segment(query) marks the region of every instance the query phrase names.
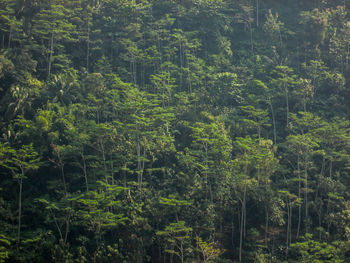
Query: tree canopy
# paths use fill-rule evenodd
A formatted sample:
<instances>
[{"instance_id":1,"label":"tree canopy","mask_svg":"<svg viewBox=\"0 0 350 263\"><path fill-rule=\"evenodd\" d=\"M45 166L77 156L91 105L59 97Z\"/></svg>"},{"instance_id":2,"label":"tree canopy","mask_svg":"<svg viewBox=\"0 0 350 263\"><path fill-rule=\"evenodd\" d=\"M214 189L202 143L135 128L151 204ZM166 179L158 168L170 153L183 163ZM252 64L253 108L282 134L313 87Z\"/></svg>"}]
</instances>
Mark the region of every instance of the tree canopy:
<instances>
[{"instance_id":1,"label":"tree canopy","mask_svg":"<svg viewBox=\"0 0 350 263\"><path fill-rule=\"evenodd\" d=\"M350 109L348 103L350 99L350 0L305 1L301 0L67 0L0 0L0 262L344 262L350 262Z\"/></svg>"}]
</instances>

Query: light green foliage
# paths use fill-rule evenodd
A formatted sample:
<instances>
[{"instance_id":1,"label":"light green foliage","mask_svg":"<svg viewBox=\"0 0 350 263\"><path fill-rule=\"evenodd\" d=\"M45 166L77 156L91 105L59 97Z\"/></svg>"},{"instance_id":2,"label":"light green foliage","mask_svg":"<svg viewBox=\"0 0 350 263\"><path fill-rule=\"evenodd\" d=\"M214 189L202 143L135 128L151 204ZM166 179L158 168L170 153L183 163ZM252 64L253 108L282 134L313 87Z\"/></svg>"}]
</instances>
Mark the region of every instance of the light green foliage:
<instances>
[{"instance_id":1,"label":"light green foliage","mask_svg":"<svg viewBox=\"0 0 350 263\"><path fill-rule=\"evenodd\" d=\"M73 201L77 206L76 208L79 215L79 218L76 223L84 225L87 229L97 235L101 235L105 231L118 225L119 224L124 224L127 219L122 213L121 209L122 203L117 198L122 192L128 189L119 186L107 184L99 180L98 182L104 190L103 192L99 193L96 191L90 191L83 195L71 198L70 201Z\"/></svg>"},{"instance_id":2,"label":"light green foliage","mask_svg":"<svg viewBox=\"0 0 350 263\"><path fill-rule=\"evenodd\" d=\"M5 261L8 257L8 247L9 247L11 243L5 235L0 234L0 261L1 263L5 262Z\"/></svg>"},{"instance_id":3,"label":"light green foliage","mask_svg":"<svg viewBox=\"0 0 350 263\"><path fill-rule=\"evenodd\" d=\"M168 245L166 249L165 248L165 252L178 256L182 263L183 262L184 262L186 255L187 254L191 252L191 248L188 244L188 240L189 240L191 236L190 235L192 231L192 227L186 227L184 221L179 221L175 223L171 223L162 231L158 231L156 234L159 236L165 237L164 238Z\"/></svg>"},{"instance_id":4,"label":"light green foliage","mask_svg":"<svg viewBox=\"0 0 350 263\"><path fill-rule=\"evenodd\" d=\"M224 252L222 249L218 248L217 247L215 242L211 242L203 241L202 238L197 236L195 239L199 248L203 262L215 262L216 259Z\"/></svg>"},{"instance_id":5,"label":"light green foliage","mask_svg":"<svg viewBox=\"0 0 350 263\"><path fill-rule=\"evenodd\" d=\"M345 262L340 258L342 257L340 249L337 244L328 244L325 242L318 242L314 240L312 234L307 234L303 237L303 242L298 242L290 246L294 249L300 254L300 261L298 260L297 262L313 263L324 262Z\"/></svg>"},{"instance_id":6,"label":"light green foliage","mask_svg":"<svg viewBox=\"0 0 350 263\"><path fill-rule=\"evenodd\" d=\"M248 115L248 119L242 119L243 125L244 126L248 128L251 128L256 129L258 137L261 138L262 134L262 130L263 128L271 126L269 122L268 114L266 110L257 109L253 106L241 106L240 108L244 113Z\"/></svg>"},{"instance_id":7,"label":"light green foliage","mask_svg":"<svg viewBox=\"0 0 350 263\"><path fill-rule=\"evenodd\" d=\"M349 203L350 171L349 72L350 39L349 0L317 1L291 0L69 0L0 0L0 262L8 262L238 262L306 262L349 261Z\"/></svg>"},{"instance_id":8,"label":"light green foliage","mask_svg":"<svg viewBox=\"0 0 350 263\"><path fill-rule=\"evenodd\" d=\"M270 39L277 43L278 41L282 41L281 36L281 28L283 27L284 23L278 20L279 16L278 13L274 14L272 12L270 8L268 11L268 13L266 16L266 20L263 26L264 31L269 35Z\"/></svg>"}]
</instances>

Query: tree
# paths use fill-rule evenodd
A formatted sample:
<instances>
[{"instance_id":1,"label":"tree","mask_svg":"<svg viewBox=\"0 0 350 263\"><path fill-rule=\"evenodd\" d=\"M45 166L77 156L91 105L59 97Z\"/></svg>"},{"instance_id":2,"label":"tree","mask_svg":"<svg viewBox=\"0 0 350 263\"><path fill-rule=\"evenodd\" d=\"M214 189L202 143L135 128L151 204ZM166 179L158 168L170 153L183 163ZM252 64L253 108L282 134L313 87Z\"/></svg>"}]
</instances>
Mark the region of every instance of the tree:
<instances>
[{"instance_id":1,"label":"tree","mask_svg":"<svg viewBox=\"0 0 350 263\"><path fill-rule=\"evenodd\" d=\"M290 88L294 86L296 83L296 75L294 75L293 69L287 66L277 66L273 72L275 74L277 78L273 79L271 82L283 90L285 98L286 112L286 125L288 128L289 124L290 106L289 100L290 102L289 96Z\"/></svg>"},{"instance_id":2,"label":"tree","mask_svg":"<svg viewBox=\"0 0 350 263\"><path fill-rule=\"evenodd\" d=\"M337 248L338 244L334 243L333 244L321 243L314 240L312 234L307 234L302 238L304 242L298 242L290 246L298 252L301 257L302 262L308 263L311 262L343 262L341 252L339 248Z\"/></svg>"},{"instance_id":3,"label":"tree","mask_svg":"<svg viewBox=\"0 0 350 263\"><path fill-rule=\"evenodd\" d=\"M166 242L170 245L170 248L166 249L165 252L172 254L174 254L179 257L180 261L183 263L185 259L185 257L188 252L190 248L188 244L187 243L190 238L189 234L193 231L191 227L186 227L184 221L179 221L174 223L170 223L163 231L159 231L156 233L158 236L162 236L164 237Z\"/></svg>"},{"instance_id":4,"label":"tree","mask_svg":"<svg viewBox=\"0 0 350 263\"><path fill-rule=\"evenodd\" d=\"M214 242L207 242L202 240L202 238L197 236L195 240L196 240L198 246L203 260L203 262L212 262L220 256L224 251L221 249L216 247L216 243Z\"/></svg>"},{"instance_id":5,"label":"tree","mask_svg":"<svg viewBox=\"0 0 350 263\"><path fill-rule=\"evenodd\" d=\"M236 16L237 22L243 24L246 29L247 27L250 33L250 50L253 54L254 49L253 38L253 29L252 24L254 20L253 15L253 10L254 8L251 2L252 1L239 1L239 11L238 11Z\"/></svg>"},{"instance_id":6,"label":"tree","mask_svg":"<svg viewBox=\"0 0 350 263\"><path fill-rule=\"evenodd\" d=\"M274 46L277 46L282 47L282 31L284 24L284 23L278 20L279 16L277 12L275 15L271 13L273 12L269 8L268 13L266 16L266 20L263 26L263 30L267 33Z\"/></svg>"},{"instance_id":7,"label":"tree","mask_svg":"<svg viewBox=\"0 0 350 263\"><path fill-rule=\"evenodd\" d=\"M258 138L261 139L262 134L262 129L265 127L270 127L269 122L268 115L267 111L259 109L257 109L253 106L240 106L240 108L244 113L248 115L248 119L243 119L242 121L244 125L244 126L251 127L255 128L257 131Z\"/></svg>"},{"instance_id":8,"label":"tree","mask_svg":"<svg viewBox=\"0 0 350 263\"><path fill-rule=\"evenodd\" d=\"M6 45L8 49L10 49L12 45L11 45L13 40L18 41L18 37L22 32L21 28L21 24L16 17L16 5L15 1L8 1L2 0L0 3L1 8L0 17L1 25L0 29L1 33L1 49L5 49L5 40L7 35L7 41Z\"/></svg>"},{"instance_id":9,"label":"tree","mask_svg":"<svg viewBox=\"0 0 350 263\"><path fill-rule=\"evenodd\" d=\"M1 153L7 156L7 160L1 165L4 166L11 171L14 179L16 179L19 187L18 194L18 209L17 232L17 238L16 236L17 244L17 252L20 248L21 234L22 204L23 180L27 178L28 172L36 170L39 168L40 160L39 154L33 149L33 143L28 145L23 145L20 149L16 150L8 147L0 146L5 151Z\"/></svg>"},{"instance_id":10,"label":"tree","mask_svg":"<svg viewBox=\"0 0 350 263\"><path fill-rule=\"evenodd\" d=\"M240 234L239 245L239 260L242 261L243 242L246 235L247 209L248 191L256 191L258 186L260 183L267 186L269 182L269 178L274 171L277 164L271 147L273 143L269 140L265 140L253 139L248 136L244 138L240 137L237 137L234 143L234 147L236 154L235 158L232 161L232 176L229 183L234 190L235 194L241 205L240 210L239 230ZM266 225L269 219L268 211L266 211ZM267 200L265 200L265 205L268 205ZM265 231L269 231L266 228Z\"/></svg>"},{"instance_id":11,"label":"tree","mask_svg":"<svg viewBox=\"0 0 350 263\"><path fill-rule=\"evenodd\" d=\"M192 156L193 166L201 176L201 183L205 192L206 199L213 203L216 196L213 194L217 192L219 186L220 186L223 174L222 168L225 169L224 167L229 158L229 152L231 147L224 124L218 119L204 112L203 115L208 119L209 123L199 122L195 123L191 128L193 141L191 147L188 151L189 155ZM222 166L216 164L217 159L222 162Z\"/></svg>"},{"instance_id":12,"label":"tree","mask_svg":"<svg viewBox=\"0 0 350 263\"><path fill-rule=\"evenodd\" d=\"M67 9L63 0L54 0L56 1L51 1L45 5L35 17L33 21L33 27L32 31L34 36L40 39L36 39L41 45L37 46L37 52L41 53L45 55L46 73L47 80L50 76L52 71L52 63L59 68L65 68L65 64L69 64L69 61L61 51L64 47L63 43L74 42L72 35L75 29L75 25L70 22L68 18L71 16L69 9ZM56 48L58 51L56 56L55 54ZM46 43L42 43L44 39Z\"/></svg>"}]
</instances>

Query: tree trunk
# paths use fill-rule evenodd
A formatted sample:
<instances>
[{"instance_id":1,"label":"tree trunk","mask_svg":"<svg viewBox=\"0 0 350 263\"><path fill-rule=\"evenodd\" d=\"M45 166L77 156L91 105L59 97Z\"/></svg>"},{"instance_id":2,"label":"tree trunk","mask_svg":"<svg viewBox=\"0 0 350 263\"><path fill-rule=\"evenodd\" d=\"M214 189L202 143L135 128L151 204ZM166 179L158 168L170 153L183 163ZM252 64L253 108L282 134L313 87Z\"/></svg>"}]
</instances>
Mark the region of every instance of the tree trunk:
<instances>
[{"instance_id":1,"label":"tree trunk","mask_svg":"<svg viewBox=\"0 0 350 263\"><path fill-rule=\"evenodd\" d=\"M64 243L66 244L68 239L68 235L70 227L70 216L71 218L70 212L68 212L69 214L67 216L65 224L66 224L65 235L64 239Z\"/></svg>"},{"instance_id":2,"label":"tree trunk","mask_svg":"<svg viewBox=\"0 0 350 263\"><path fill-rule=\"evenodd\" d=\"M349 63L348 64L349 60L349 54L350 46L348 42L347 46L346 61L346 71L348 71L348 67Z\"/></svg>"},{"instance_id":3,"label":"tree trunk","mask_svg":"<svg viewBox=\"0 0 350 263\"><path fill-rule=\"evenodd\" d=\"M18 179L19 187L19 194L18 211L18 221L17 238L17 253L19 250L20 241L21 233L21 225L22 207L22 190L23 182L24 172L22 169L21 174L21 178Z\"/></svg>"},{"instance_id":4,"label":"tree trunk","mask_svg":"<svg viewBox=\"0 0 350 263\"><path fill-rule=\"evenodd\" d=\"M52 57L54 46L53 42L54 40L54 32L53 29L51 33L50 44L50 48L48 62L48 74L47 78L49 78L51 73L51 71Z\"/></svg>"},{"instance_id":5,"label":"tree trunk","mask_svg":"<svg viewBox=\"0 0 350 263\"><path fill-rule=\"evenodd\" d=\"M239 254L239 260L241 263L242 259L242 250L243 234L243 228L244 212L244 199L242 202L241 214L240 227L240 237Z\"/></svg>"},{"instance_id":6,"label":"tree trunk","mask_svg":"<svg viewBox=\"0 0 350 263\"><path fill-rule=\"evenodd\" d=\"M269 219L269 213L267 204L265 202L265 238L264 236L265 240L265 245L267 248L267 242L268 244L267 239L268 235Z\"/></svg>"},{"instance_id":7,"label":"tree trunk","mask_svg":"<svg viewBox=\"0 0 350 263\"><path fill-rule=\"evenodd\" d=\"M88 19L87 32L87 44L86 42L87 46L86 59L86 68L88 74L89 72L89 64L90 48L90 28L89 21Z\"/></svg>"},{"instance_id":8,"label":"tree trunk","mask_svg":"<svg viewBox=\"0 0 350 263\"><path fill-rule=\"evenodd\" d=\"M181 259L181 263L184 263L184 253L183 244L181 241L180 247Z\"/></svg>"},{"instance_id":9,"label":"tree trunk","mask_svg":"<svg viewBox=\"0 0 350 263\"><path fill-rule=\"evenodd\" d=\"M179 86L181 91L182 91L183 79L183 67L184 61L183 57L184 57L183 51L183 47L181 42L180 40L179 48L180 64L180 82Z\"/></svg>"},{"instance_id":10,"label":"tree trunk","mask_svg":"<svg viewBox=\"0 0 350 263\"><path fill-rule=\"evenodd\" d=\"M49 210L52 215L53 218L58 231L60 236L60 240L64 241L63 240L63 237L61 228L58 223L54 214L51 209L51 207Z\"/></svg>"},{"instance_id":11,"label":"tree trunk","mask_svg":"<svg viewBox=\"0 0 350 263\"><path fill-rule=\"evenodd\" d=\"M242 259L242 250L243 240L243 236L245 236L245 229L246 209L246 196L247 186L246 177L245 180L244 190L242 203L240 228L240 241L239 256L239 260L241 263ZM245 177L247 176L246 174Z\"/></svg>"},{"instance_id":12,"label":"tree trunk","mask_svg":"<svg viewBox=\"0 0 350 263\"><path fill-rule=\"evenodd\" d=\"M251 49L252 54L254 52L253 39L253 31L251 23L249 23L250 33L250 35Z\"/></svg>"},{"instance_id":13,"label":"tree trunk","mask_svg":"<svg viewBox=\"0 0 350 263\"><path fill-rule=\"evenodd\" d=\"M12 30L12 26L11 24L10 29L8 40L8 48L12 47L11 46L12 31L13 29Z\"/></svg>"},{"instance_id":14,"label":"tree trunk","mask_svg":"<svg viewBox=\"0 0 350 263\"><path fill-rule=\"evenodd\" d=\"M60 167L62 179L64 191L64 196L67 197L67 189L64 170L64 165L62 161L60 160L59 159L60 165Z\"/></svg>"},{"instance_id":15,"label":"tree trunk","mask_svg":"<svg viewBox=\"0 0 350 263\"><path fill-rule=\"evenodd\" d=\"M293 209L292 204L292 202L290 202L290 210L289 217L290 215L289 222L290 220L289 231L289 244L293 243L292 242L292 210L293 212L292 207Z\"/></svg>"},{"instance_id":16,"label":"tree trunk","mask_svg":"<svg viewBox=\"0 0 350 263\"><path fill-rule=\"evenodd\" d=\"M110 161L111 177L111 184L113 185L115 184L114 175L114 167L113 156L114 155L110 154Z\"/></svg>"},{"instance_id":17,"label":"tree trunk","mask_svg":"<svg viewBox=\"0 0 350 263\"><path fill-rule=\"evenodd\" d=\"M306 234L308 231L308 221L307 223L308 217L308 182L307 165L307 159L305 156L305 162L304 166L305 165L304 169L305 183L305 195L304 193L305 201L305 211L306 227Z\"/></svg>"},{"instance_id":18,"label":"tree trunk","mask_svg":"<svg viewBox=\"0 0 350 263\"><path fill-rule=\"evenodd\" d=\"M290 213L289 204L290 206L289 202L288 197L286 201L287 215L287 231L286 235L287 233L286 240L286 260L288 257L289 243L289 239L290 231L289 233L290 225Z\"/></svg>"},{"instance_id":19,"label":"tree trunk","mask_svg":"<svg viewBox=\"0 0 350 263\"><path fill-rule=\"evenodd\" d=\"M271 111L272 118L273 124L273 128L274 140L274 144L276 144L277 139L276 128L276 124L274 111L272 103L271 98L269 98L269 103Z\"/></svg>"},{"instance_id":20,"label":"tree trunk","mask_svg":"<svg viewBox=\"0 0 350 263\"><path fill-rule=\"evenodd\" d=\"M256 24L258 28L259 26L259 0L256 0Z\"/></svg>"},{"instance_id":21,"label":"tree trunk","mask_svg":"<svg viewBox=\"0 0 350 263\"><path fill-rule=\"evenodd\" d=\"M89 191L88 180L87 170L86 163L85 154L84 156L83 150L81 154L81 155L83 163L82 167L84 175L85 182L86 188L87 193Z\"/></svg>"},{"instance_id":22,"label":"tree trunk","mask_svg":"<svg viewBox=\"0 0 350 263\"><path fill-rule=\"evenodd\" d=\"M289 124L289 102L288 93L288 89L286 83L284 83L284 87L286 100L286 125L288 128Z\"/></svg>"},{"instance_id":23,"label":"tree trunk","mask_svg":"<svg viewBox=\"0 0 350 263\"><path fill-rule=\"evenodd\" d=\"M301 195L301 182L300 169L300 165L299 154L298 152L297 159L297 165L298 181L298 198L300 201ZM299 238L301 222L301 207L299 204L298 209L298 223L296 236L297 240Z\"/></svg>"}]
</instances>

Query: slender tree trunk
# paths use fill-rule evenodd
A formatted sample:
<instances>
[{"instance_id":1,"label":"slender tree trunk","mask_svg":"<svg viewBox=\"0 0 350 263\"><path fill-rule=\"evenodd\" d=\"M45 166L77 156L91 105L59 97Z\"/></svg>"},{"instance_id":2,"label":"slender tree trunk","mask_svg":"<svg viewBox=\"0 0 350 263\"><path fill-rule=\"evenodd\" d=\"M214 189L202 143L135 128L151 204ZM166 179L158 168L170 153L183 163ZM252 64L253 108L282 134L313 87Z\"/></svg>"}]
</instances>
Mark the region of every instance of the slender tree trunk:
<instances>
[{"instance_id":1,"label":"slender tree trunk","mask_svg":"<svg viewBox=\"0 0 350 263\"><path fill-rule=\"evenodd\" d=\"M286 100L286 125L288 128L289 124L289 102L288 93L288 89L286 83L284 83L284 87Z\"/></svg>"},{"instance_id":2,"label":"slender tree trunk","mask_svg":"<svg viewBox=\"0 0 350 263\"><path fill-rule=\"evenodd\" d=\"M140 144L138 141L136 146L137 154L137 163L138 179L138 184L140 190L141 188L141 162L140 157L141 159L140 152Z\"/></svg>"},{"instance_id":3,"label":"slender tree trunk","mask_svg":"<svg viewBox=\"0 0 350 263\"><path fill-rule=\"evenodd\" d=\"M132 61L133 69L133 82L136 87L137 81L137 77L136 66L136 62L134 57L133 59L133 63Z\"/></svg>"},{"instance_id":4,"label":"slender tree trunk","mask_svg":"<svg viewBox=\"0 0 350 263\"><path fill-rule=\"evenodd\" d=\"M300 201L301 195L301 182L300 169L300 165L299 154L298 152L297 159L297 165L298 181L298 198ZM298 209L298 223L296 236L297 240L299 238L301 222L301 207L299 204Z\"/></svg>"},{"instance_id":5,"label":"slender tree trunk","mask_svg":"<svg viewBox=\"0 0 350 263\"><path fill-rule=\"evenodd\" d=\"M49 78L51 73L52 58L54 46L53 41L54 43L54 33L53 29L51 33L50 44L50 48L48 62L48 74L47 78Z\"/></svg>"},{"instance_id":6,"label":"slender tree trunk","mask_svg":"<svg viewBox=\"0 0 350 263\"><path fill-rule=\"evenodd\" d=\"M86 188L87 193L89 191L88 180L87 169L85 156L83 152L83 150L81 154L81 155L83 163L82 167L84 175L85 182Z\"/></svg>"},{"instance_id":7,"label":"slender tree trunk","mask_svg":"<svg viewBox=\"0 0 350 263\"><path fill-rule=\"evenodd\" d=\"M181 263L184 263L184 253L183 244L181 241L180 246L181 259Z\"/></svg>"},{"instance_id":8,"label":"slender tree trunk","mask_svg":"<svg viewBox=\"0 0 350 263\"><path fill-rule=\"evenodd\" d=\"M268 206L265 202L265 238L264 236L265 240L265 246L267 247L268 244L267 239L268 235L269 221L269 215Z\"/></svg>"},{"instance_id":9,"label":"slender tree trunk","mask_svg":"<svg viewBox=\"0 0 350 263\"><path fill-rule=\"evenodd\" d=\"M329 216L331 208L330 205L330 197L328 197L327 200L327 202L326 215ZM328 219L327 226L327 231L329 234L330 229L331 221L332 220Z\"/></svg>"},{"instance_id":10,"label":"slender tree trunk","mask_svg":"<svg viewBox=\"0 0 350 263\"><path fill-rule=\"evenodd\" d=\"M162 54L161 50L161 43L160 38L158 32L157 33L157 46L159 54ZM162 55L160 57L160 64L159 67L162 63Z\"/></svg>"},{"instance_id":11,"label":"slender tree trunk","mask_svg":"<svg viewBox=\"0 0 350 263\"><path fill-rule=\"evenodd\" d=\"M349 51L350 47L349 43L347 43L347 47L346 60L346 71L348 71L348 66L349 62L348 64L349 58Z\"/></svg>"},{"instance_id":12,"label":"slender tree trunk","mask_svg":"<svg viewBox=\"0 0 350 263\"><path fill-rule=\"evenodd\" d=\"M307 98L305 94L304 93L303 100L303 108L304 112L307 112Z\"/></svg>"},{"instance_id":13,"label":"slender tree trunk","mask_svg":"<svg viewBox=\"0 0 350 263\"><path fill-rule=\"evenodd\" d=\"M242 259L242 250L243 240L243 236L245 236L245 228L246 210L246 200L247 182L247 176L245 173L245 180L244 191L243 196L241 213L240 238L239 256L239 260L241 263Z\"/></svg>"},{"instance_id":14,"label":"slender tree trunk","mask_svg":"<svg viewBox=\"0 0 350 263\"><path fill-rule=\"evenodd\" d=\"M259 0L256 0L256 24L258 28L259 26Z\"/></svg>"},{"instance_id":15,"label":"slender tree trunk","mask_svg":"<svg viewBox=\"0 0 350 263\"><path fill-rule=\"evenodd\" d=\"M141 147L139 135L137 134L136 139L136 145L137 161L137 165L138 187L141 192L142 189L142 182L144 163L146 161L142 160L141 159ZM138 125L136 122L136 132L138 133L139 127L138 129ZM145 146L143 150L144 152L144 157L145 155L145 150L146 152Z\"/></svg>"},{"instance_id":16,"label":"slender tree trunk","mask_svg":"<svg viewBox=\"0 0 350 263\"><path fill-rule=\"evenodd\" d=\"M166 254L168 253L164 252L163 257L163 262L167 262L166 259ZM166 250L166 247L165 248Z\"/></svg>"},{"instance_id":17,"label":"slender tree trunk","mask_svg":"<svg viewBox=\"0 0 350 263\"><path fill-rule=\"evenodd\" d=\"M269 100L269 104L271 111L272 118L273 124L273 131L274 139L274 143L275 145L277 140L276 125L275 116L273 107L272 102L270 97Z\"/></svg>"},{"instance_id":18,"label":"slender tree trunk","mask_svg":"<svg viewBox=\"0 0 350 263\"><path fill-rule=\"evenodd\" d=\"M281 48L283 44L282 40L282 37L281 30L279 30L279 34L280 44ZM283 63L281 62L280 62L281 64Z\"/></svg>"},{"instance_id":19,"label":"slender tree trunk","mask_svg":"<svg viewBox=\"0 0 350 263\"><path fill-rule=\"evenodd\" d=\"M20 240L21 236L21 225L22 207L22 190L23 184L24 172L22 168L21 171L21 178L18 179L19 187L19 194L18 211L18 221L17 238L17 251L19 251Z\"/></svg>"},{"instance_id":20,"label":"slender tree trunk","mask_svg":"<svg viewBox=\"0 0 350 263\"><path fill-rule=\"evenodd\" d=\"M60 160L59 159L60 163L60 167L62 179L63 184L64 192L65 197L67 197L67 189L64 170L64 165L62 161Z\"/></svg>"},{"instance_id":21,"label":"slender tree trunk","mask_svg":"<svg viewBox=\"0 0 350 263\"><path fill-rule=\"evenodd\" d=\"M181 41L180 40L179 47L180 63L180 84L179 86L181 91L182 91L183 81L183 75L184 53L183 49L184 49Z\"/></svg>"},{"instance_id":22,"label":"slender tree trunk","mask_svg":"<svg viewBox=\"0 0 350 263\"><path fill-rule=\"evenodd\" d=\"M173 263L173 255L175 254L171 253L170 254L170 263ZM172 245L172 251L174 249L174 245Z\"/></svg>"},{"instance_id":23,"label":"slender tree trunk","mask_svg":"<svg viewBox=\"0 0 350 263\"><path fill-rule=\"evenodd\" d=\"M125 189L127 184L126 179L126 172L127 164L124 164L123 175L123 183Z\"/></svg>"},{"instance_id":24,"label":"slender tree trunk","mask_svg":"<svg viewBox=\"0 0 350 263\"><path fill-rule=\"evenodd\" d=\"M243 237L245 240L246 236L246 219L247 217L246 210L247 212L246 207L246 203L247 187L247 176L246 179L244 189L244 213L243 228Z\"/></svg>"},{"instance_id":25,"label":"slender tree trunk","mask_svg":"<svg viewBox=\"0 0 350 263\"><path fill-rule=\"evenodd\" d=\"M55 216L50 207L50 210L49 210L52 215L53 218L58 231L60 236L60 240L64 241L63 240L63 236L61 228L59 225Z\"/></svg>"},{"instance_id":26,"label":"slender tree trunk","mask_svg":"<svg viewBox=\"0 0 350 263\"><path fill-rule=\"evenodd\" d=\"M326 214L328 217L330 213L332 209L331 210L330 201L331 201L329 196L328 195L327 202ZM332 177L332 161L330 161L329 176L331 179ZM328 220L327 225L327 231L329 234L331 224L331 220Z\"/></svg>"},{"instance_id":27,"label":"slender tree trunk","mask_svg":"<svg viewBox=\"0 0 350 263\"><path fill-rule=\"evenodd\" d=\"M65 235L64 239L64 243L66 244L68 239L68 235L70 228L70 216L71 218L70 212L68 212L69 214L67 216L65 224L66 224Z\"/></svg>"},{"instance_id":28,"label":"slender tree trunk","mask_svg":"<svg viewBox=\"0 0 350 263\"><path fill-rule=\"evenodd\" d=\"M110 161L111 177L111 182L113 186L115 184L114 175L114 167L113 156L114 155L110 154Z\"/></svg>"},{"instance_id":29,"label":"slender tree trunk","mask_svg":"<svg viewBox=\"0 0 350 263\"><path fill-rule=\"evenodd\" d=\"M242 251L243 235L243 228L244 212L244 200L243 198L241 212L240 229L240 237L239 254L239 260L241 263L242 259Z\"/></svg>"},{"instance_id":30,"label":"slender tree trunk","mask_svg":"<svg viewBox=\"0 0 350 263\"><path fill-rule=\"evenodd\" d=\"M191 76L190 73L189 73L188 78L188 83L189 93L192 94L192 78L189 76ZM190 65L188 60L188 56L186 56L187 64L187 70L188 68L187 72L190 72L191 72Z\"/></svg>"},{"instance_id":31,"label":"slender tree trunk","mask_svg":"<svg viewBox=\"0 0 350 263\"><path fill-rule=\"evenodd\" d=\"M287 233L286 240L286 260L288 257L289 243L289 239L290 231L289 233L290 227L290 213L289 204L290 206L289 202L288 197L286 201L287 215L287 231L286 235Z\"/></svg>"},{"instance_id":32,"label":"slender tree trunk","mask_svg":"<svg viewBox=\"0 0 350 263\"><path fill-rule=\"evenodd\" d=\"M208 143L204 143L205 158L205 173L206 189L206 196L207 196L209 191L210 198L212 204L213 202L213 196L211 187L208 176L208 168L209 170L208 163ZM205 198L208 199L207 197Z\"/></svg>"},{"instance_id":33,"label":"slender tree trunk","mask_svg":"<svg viewBox=\"0 0 350 263\"><path fill-rule=\"evenodd\" d=\"M308 217L308 178L307 163L307 159L305 156L305 162L304 166L305 165L304 169L305 183L305 195L304 193L305 201L305 211L306 227L306 234L308 231L308 221L307 223Z\"/></svg>"},{"instance_id":34,"label":"slender tree trunk","mask_svg":"<svg viewBox=\"0 0 350 263\"><path fill-rule=\"evenodd\" d=\"M320 206L318 210L318 215L319 221L318 219L319 223L318 221L319 225L319 239L321 242L322 235L321 237L322 231L321 233L322 223L322 219L321 221L322 217L322 202L320 205ZM320 199L320 203L321 201Z\"/></svg>"},{"instance_id":35,"label":"slender tree trunk","mask_svg":"<svg viewBox=\"0 0 350 263\"><path fill-rule=\"evenodd\" d=\"M113 60L114 54L114 42L115 44L114 39L114 35L112 35L111 40L110 55L110 60L112 63L113 64L114 62L114 58Z\"/></svg>"},{"instance_id":36,"label":"slender tree trunk","mask_svg":"<svg viewBox=\"0 0 350 263\"><path fill-rule=\"evenodd\" d=\"M90 28L89 21L88 19L87 32L87 41L86 46L87 44L86 60L86 68L88 74L89 72L89 64L90 48Z\"/></svg>"},{"instance_id":37,"label":"slender tree trunk","mask_svg":"<svg viewBox=\"0 0 350 263\"><path fill-rule=\"evenodd\" d=\"M325 174L325 158L323 155L322 159L321 174L322 175L324 176Z\"/></svg>"},{"instance_id":38,"label":"slender tree trunk","mask_svg":"<svg viewBox=\"0 0 350 263\"><path fill-rule=\"evenodd\" d=\"M300 52L299 48L300 49L299 45L299 41L297 39L297 45L296 49L297 57L297 63L298 73L300 73L300 63L301 65L300 60Z\"/></svg>"},{"instance_id":39,"label":"slender tree trunk","mask_svg":"<svg viewBox=\"0 0 350 263\"><path fill-rule=\"evenodd\" d=\"M144 157L141 163L140 178L140 183L142 189L143 177L143 173L145 164L145 160L144 159L146 155L146 148L144 145L143 150L143 157Z\"/></svg>"},{"instance_id":40,"label":"slender tree trunk","mask_svg":"<svg viewBox=\"0 0 350 263\"><path fill-rule=\"evenodd\" d=\"M161 246L159 244L158 249L158 261L161 262L162 258Z\"/></svg>"},{"instance_id":41,"label":"slender tree trunk","mask_svg":"<svg viewBox=\"0 0 350 263\"><path fill-rule=\"evenodd\" d=\"M250 33L250 35L251 49L252 54L254 52L253 39L253 31L251 23L249 23Z\"/></svg>"},{"instance_id":42,"label":"slender tree trunk","mask_svg":"<svg viewBox=\"0 0 350 263\"><path fill-rule=\"evenodd\" d=\"M289 240L290 238L289 243L290 245L292 242L292 222L293 224L292 219L292 213L293 209L292 202L290 202L290 210L289 217L290 215L289 222L290 220L289 231L290 235L289 233Z\"/></svg>"},{"instance_id":43,"label":"slender tree trunk","mask_svg":"<svg viewBox=\"0 0 350 263\"><path fill-rule=\"evenodd\" d=\"M102 156L103 165L103 169L105 176L105 181L108 185L108 173L106 161L106 151L104 145L104 143L101 139L99 142L99 151L101 152Z\"/></svg>"},{"instance_id":44,"label":"slender tree trunk","mask_svg":"<svg viewBox=\"0 0 350 263\"><path fill-rule=\"evenodd\" d=\"M12 33L13 29L12 30L12 25L10 25L10 30L8 40L8 48L12 47L11 46Z\"/></svg>"}]
</instances>

